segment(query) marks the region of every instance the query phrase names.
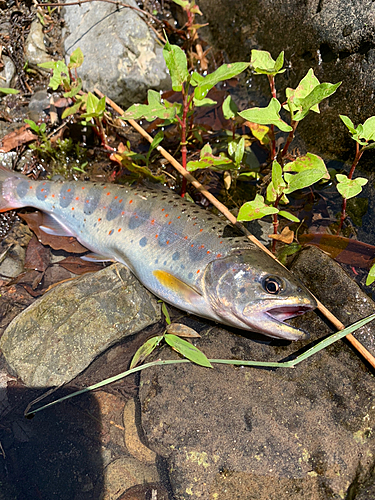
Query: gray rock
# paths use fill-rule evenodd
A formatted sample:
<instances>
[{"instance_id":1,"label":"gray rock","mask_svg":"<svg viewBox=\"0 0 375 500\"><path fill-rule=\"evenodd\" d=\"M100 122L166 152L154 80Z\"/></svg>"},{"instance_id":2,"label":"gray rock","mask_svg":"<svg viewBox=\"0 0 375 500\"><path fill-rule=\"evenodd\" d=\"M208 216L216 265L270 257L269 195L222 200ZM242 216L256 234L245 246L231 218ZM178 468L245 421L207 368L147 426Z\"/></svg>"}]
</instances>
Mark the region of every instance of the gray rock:
<instances>
[{"instance_id":1,"label":"gray rock","mask_svg":"<svg viewBox=\"0 0 375 500\"><path fill-rule=\"evenodd\" d=\"M92 90L96 87L109 97L121 105L127 106L136 102L142 102L145 98L148 89L163 90L171 87L170 80L162 54L162 48L157 42L146 24L135 11L120 6L117 10L115 5L99 2L67 7L63 11L67 29L70 33L65 40L64 45L67 57L79 46L85 57L84 62L78 71L86 90ZM129 5L137 7L135 0L129 0Z\"/></svg>"},{"instance_id":2,"label":"gray rock","mask_svg":"<svg viewBox=\"0 0 375 500\"><path fill-rule=\"evenodd\" d=\"M93 359L110 346L125 337L132 335L160 319L160 307L156 300L134 277L124 266L117 264L93 274L87 274L75 280L58 285L15 318L8 327L0 341L0 347L9 365L28 387L54 386L70 381L90 364Z\"/></svg>"},{"instance_id":3,"label":"gray rock","mask_svg":"<svg viewBox=\"0 0 375 500\"><path fill-rule=\"evenodd\" d=\"M280 368L272 370L215 365L213 370L191 365L153 367L141 372L140 394L142 426L149 448L167 459L170 480L176 499L199 498L276 500L320 500L324 498L354 498L357 492L366 491L373 480L373 460L375 414L373 400L374 378L360 357L342 340L290 369ZM316 256L317 248L304 251L295 265L297 275L306 273L305 282L325 304L345 322L350 323L374 310L371 301L367 302L355 284L351 286L349 279L322 257ZM195 344L210 358L279 361L296 354L307 345L309 341L288 343L278 341L260 342L216 328L204 328L198 332L203 336ZM312 311L297 319L300 326L310 332L313 341L333 331ZM373 347L374 329L374 325L357 336L369 347ZM166 360L177 357L170 350L166 349L154 355ZM186 320L190 326L196 326L192 320Z\"/></svg>"},{"instance_id":4,"label":"gray rock","mask_svg":"<svg viewBox=\"0 0 375 500\"><path fill-rule=\"evenodd\" d=\"M30 119L37 123L41 120L46 118L47 114L46 112L50 107L50 96L46 90L39 90L34 93L31 98L28 107L28 115Z\"/></svg>"},{"instance_id":5,"label":"gray rock","mask_svg":"<svg viewBox=\"0 0 375 500\"><path fill-rule=\"evenodd\" d=\"M0 72L0 87L8 88L12 86L12 81L15 74L16 69L14 64L10 58L4 55L3 54L2 59L4 66Z\"/></svg>"},{"instance_id":6,"label":"gray rock","mask_svg":"<svg viewBox=\"0 0 375 500\"><path fill-rule=\"evenodd\" d=\"M215 45L227 52L230 60L249 60L251 49L261 49L270 51L274 58L284 49L288 70L282 75L276 76L276 85L279 90L279 97L283 103L285 95L284 91L286 87L294 88L311 66L321 82L344 82L335 94L321 105L321 116L312 113L299 124L298 129L307 145L309 151L341 158L354 157L354 147L347 130L339 118L338 114L348 115L356 125L374 114L375 46L374 40L375 18L375 6L373 2L331 0L327 1L305 0L246 0L239 2L228 0L201 0L199 5L209 23L211 35ZM261 76L255 76L251 82L252 89L260 87L269 99L269 91L267 79Z\"/></svg>"},{"instance_id":7,"label":"gray rock","mask_svg":"<svg viewBox=\"0 0 375 500\"><path fill-rule=\"evenodd\" d=\"M26 41L25 50L25 58L31 66L35 65L52 60L50 56L47 52L45 47L44 40L43 28L41 24L37 18L31 23L30 31L28 35Z\"/></svg>"},{"instance_id":8,"label":"gray rock","mask_svg":"<svg viewBox=\"0 0 375 500\"><path fill-rule=\"evenodd\" d=\"M375 313L375 304L348 275L337 262L333 260L327 255L315 247L311 246L302 251L293 264L293 272L320 301L346 326L347 326L371 314ZM375 334L373 324L368 324L354 333L354 335L366 348L375 357Z\"/></svg>"}]
</instances>

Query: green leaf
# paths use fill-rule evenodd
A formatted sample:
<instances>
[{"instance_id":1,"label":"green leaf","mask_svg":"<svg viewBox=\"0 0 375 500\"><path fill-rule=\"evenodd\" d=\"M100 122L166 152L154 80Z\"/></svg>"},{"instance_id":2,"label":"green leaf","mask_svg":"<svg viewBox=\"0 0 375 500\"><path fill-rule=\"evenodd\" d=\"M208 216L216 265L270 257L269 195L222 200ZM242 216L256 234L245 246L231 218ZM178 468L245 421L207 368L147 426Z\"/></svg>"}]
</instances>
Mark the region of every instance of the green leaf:
<instances>
[{"instance_id":1,"label":"green leaf","mask_svg":"<svg viewBox=\"0 0 375 500\"><path fill-rule=\"evenodd\" d=\"M295 216L287 211L281 210L277 214L291 221L296 222L300 222L300 219Z\"/></svg>"},{"instance_id":2,"label":"green leaf","mask_svg":"<svg viewBox=\"0 0 375 500\"><path fill-rule=\"evenodd\" d=\"M151 144L150 143L150 147L146 157L146 165L148 166L150 156L153 150L157 148L157 146L161 143L164 138L164 134L162 130L160 130L155 136Z\"/></svg>"},{"instance_id":3,"label":"green leaf","mask_svg":"<svg viewBox=\"0 0 375 500\"><path fill-rule=\"evenodd\" d=\"M212 368L212 366L205 355L202 352L189 342L175 335L169 334L165 334L164 337L166 342L176 351L191 361L199 365Z\"/></svg>"},{"instance_id":4,"label":"green leaf","mask_svg":"<svg viewBox=\"0 0 375 500\"><path fill-rule=\"evenodd\" d=\"M190 2L186 0L173 0L174 3L180 6L185 9L186 8L190 6Z\"/></svg>"},{"instance_id":5,"label":"green leaf","mask_svg":"<svg viewBox=\"0 0 375 500\"><path fill-rule=\"evenodd\" d=\"M148 357L159 344L164 337L165 336L157 336L149 339L138 349L134 355L130 365L130 370L139 364L140 364Z\"/></svg>"},{"instance_id":6,"label":"green leaf","mask_svg":"<svg viewBox=\"0 0 375 500\"><path fill-rule=\"evenodd\" d=\"M78 78L74 83L72 86L70 91L69 92L65 92L63 95L68 98L69 96L70 98L74 97L81 91L82 87L82 79L80 78Z\"/></svg>"},{"instance_id":7,"label":"green leaf","mask_svg":"<svg viewBox=\"0 0 375 500\"><path fill-rule=\"evenodd\" d=\"M370 270L366 280L366 284L367 286L371 284L375 281L375 265L373 265Z\"/></svg>"},{"instance_id":8,"label":"green leaf","mask_svg":"<svg viewBox=\"0 0 375 500\"><path fill-rule=\"evenodd\" d=\"M203 169L210 168L214 170L228 170L230 164L233 169L233 163L230 159L223 156L214 156L212 153L212 149L208 143L202 149L200 155L200 160L196 161L189 161L187 165L186 170L191 172L199 169Z\"/></svg>"},{"instance_id":9,"label":"green leaf","mask_svg":"<svg viewBox=\"0 0 375 500\"><path fill-rule=\"evenodd\" d=\"M80 48L78 46L78 48L74 50L70 57L70 61L68 65L68 68L71 69L80 67L83 64L84 58L83 54Z\"/></svg>"},{"instance_id":10,"label":"green leaf","mask_svg":"<svg viewBox=\"0 0 375 500\"><path fill-rule=\"evenodd\" d=\"M362 191L362 187L367 184L368 180L364 178L359 177L355 179L349 179L346 175L340 174L336 174L336 178L338 182L337 189L344 199L349 199L358 195Z\"/></svg>"},{"instance_id":11,"label":"green leaf","mask_svg":"<svg viewBox=\"0 0 375 500\"><path fill-rule=\"evenodd\" d=\"M310 68L308 72L304 78L300 81L296 89L286 88L286 95L288 102L284 106L285 109L290 110L294 113L298 110L298 106L294 102L295 99L299 99L307 97L314 89L314 88L320 84L319 80L316 77L312 68ZM316 113L320 113L318 105L316 104L310 109Z\"/></svg>"},{"instance_id":12,"label":"green leaf","mask_svg":"<svg viewBox=\"0 0 375 500\"><path fill-rule=\"evenodd\" d=\"M284 132L290 132L293 128L290 126L281 119L279 114L281 107L281 105L277 99L272 98L268 106L264 108L256 107L245 110L239 113L241 117L248 121L263 125L274 125Z\"/></svg>"},{"instance_id":13,"label":"green leaf","mask_svg":"<svg viewBox=\"0 0 375 500\"><path fill-rule=\"evenodd\" d=\"M12 88L0 87L0 92L4 93L5 94L17 94L21 91Z\"/></svg>"},{"instance_id":14,"label":"green leaf","mask_svg":"<svg viewBox=\"0 0 375 500\"><path fill-rule=\"evenodd\" d=\"M38 64L38 67L49 69L53 69L53 74L50 80L49 85L53 90L57 90L58 87L63 84L63 75L65 75L66 82L70 83L69 72L68 68L63 61L59 60L60 61L46 61L48 62Z\"/></svg>"},{"instance_id":15,"label":"green leaf","mask_svg":"<svg viewBox=\"0 0 375 500\"><path fill-rule=\"evenodd\" d=\"M280 196L283 192L287 186L283 178L282 173L282 168L280 164L275 160L274 159L272 166L272 185L275 192L277 196Z\"/></svg>"},{"instance_id":16,"label":"green leaf","mask_svg":"<svg viewBox=\"0 0 375 500\"><path fill-rule=\"evenodd\" d=\"M29 125L30 129L39 134L40 128L33 120L28 119L24 119L24 122Z\"/></svg>"},{"instance_id":17,"label":"green leaf","mask_svg":"<svg viewBox=\"0 0 375 500\"><path fill-rule=\"evenodd\" d=\"M284 192L286 195L300 189L306 188L323 179L329 180L330 177L324 162L319 156L309 153L305 154L307 155L298 158L293 162L287 163L284 167L284 178L288 185ZM289 172L296 172L293 174L287 173Z\"/></svg>"},{"instance_id":18,"label":"green leaf","mask_svg":"<svg viewBox=\"0 0 375 500\"><path fill-rule=\"evenodd\" d=\"M249 221L253 220L260 219L265 216L274 214L278 213L278 209L267 205L264 203L264 199L261 195L257 194L254 200L246 203L240 208L239 213L237 219L239 221Z\"/></svg>"},{"instance_id":19,"label":"green leaf","mask_svg":"<svg viewBox=\"0 0 375 500\"><path fill-rule=\"evenodd\" d=\"M224 101L222 106L223 114L225 119L234 119L236 116L238 112L238 108L237 106L230 95L228 95L226 99Z\"/></svg>"},{"instance_id":20,"label":"green leaf","mask_svg":"<svg viewBox=\"0 0 375 500\"><path fill-rule=\"evenodd\" d=\"M234 161L236 166L239 167L242 161L244 155L245 147L245 138L243 137L242 136L239 142L238 142L234 157Z\"/></svg>"},{"instance_id":21,"label":"green leaf","mask_svg":"<svg viewBox=\"0 0 375 500\"><path fill-rule=\"evenodd\" d=\"M241 62L230 64L224 64L212 73L209 74L205 77L194 71L191 78L191 84L196 87L194 90L194 95L197 100L201 100L205 98L210 89L214 87L218 82L226 80L232 78L236 76L245 70L249 65L249 63Z\"/></svg>"},{"instance_id":22,"label":"green leaf","mask_svg":"<svg viewBox=\"0 0 375 500\"><path fill-rule=\"evenodd\" d=\"M250 63L254 70L258 74L265 74L275 76L276 74L285 72L285 69L281 69L284 63L284 51L281 52L275 62L269 52L260 50L253 49L251 52L251 59Z\"/></svg>"},{"instance_id":23,"label":"green leaf","mask_svg":"<svg viewBox=\"0 0 375 500\"><path fill-rule=\"evenodd\" d=\"M64 119L69 116L73 115L78 112L83 102L81 99L79 99L70 107L65 109L63 113L62 114L62 119Z\"/></svg>"},{"instance_id":24,"label":"green leaf","mask_svg":"<svg viewBox=\"0 0 375 500\"><path fill-rule=\"evenodd\" d=\"M121 119L127 120L131 119L135 120L143 118L148 121L152 121L158 118L166 120L171 120L175 118L178 107L178 103L173 103L176 105L171 105L168 102L169 107L166 106L168 101L161 103L161 97L159 93L153 90L148 90L148 103L150 104L145 105L139 104L135 104L128 108L122 116Z\"/></svg>"},{"instance_id":25,"label":"green leaf","mask_svg":"<svg viewBox=\"0 0 375 500\"><path fill-rule=\"evenodd\" d=\"M361 138L365 139L367 141L374 140L375 130L375 116L372 116L365 121L363 125L363 129L361 134Z\"/></svg>"},{"instance_id":26,"label":"green leaf","mask_svg":"<svg viewBox=\"0 0 375 500\"><path fill-rule=\"evenodd\" d=\"M339 115L340 118L349 130L353 136L356 132L356 130L353 123L350 119L350 118L344 115Z\"/></svg>"},{"instance_id":27,"label":"green leaf","mask_svg":"<svg viewBox=\"0 0 375 500\"><path fill-rule=\"evenodd\" d=\"M332 95L341 84L343 82L339 82L335 84L327 83L322 83L318 85L314 88L310 94L303 98L295 98L294 103L297 107L299 109L293 117L293 121L301 121L308 113L311 109L325 99Z\"/></svg>"},{"instance_id":28,"label":"green leaf","mask_svg":"<svg viewBox=\"0 0 375 500\"><path fill-rule=\"evenodd\" d=\"M189 77L189 73L187 67L187 61L186 56L182 49L175 45L171 45L168 40L167 41L163 49L163 55L171 77L172 81L172 87L174 91L181 91L183 83L187 81Z\"/></svg>"},{"instance_id":29,"label":"green leaf","mask_svg":"<svg viewBox=\"0 0 375 500\"><path fill-rule=\"evenodd\" d=\"M193 101L195 106L198 107L207 106L211 106L217 104L217 101L215 101L209 98L205 98L200 100L197 100L194 96Z\"/></svg>"}]
</instances>

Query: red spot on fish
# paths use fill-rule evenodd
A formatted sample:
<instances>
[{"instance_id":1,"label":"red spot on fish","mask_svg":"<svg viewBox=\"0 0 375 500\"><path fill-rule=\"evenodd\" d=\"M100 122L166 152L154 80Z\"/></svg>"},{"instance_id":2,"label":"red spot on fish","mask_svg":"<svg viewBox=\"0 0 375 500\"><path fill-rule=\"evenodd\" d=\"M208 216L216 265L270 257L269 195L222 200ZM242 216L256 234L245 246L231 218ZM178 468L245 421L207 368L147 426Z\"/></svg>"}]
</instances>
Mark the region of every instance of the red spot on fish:
<instances>
[{"instance_id":1,"label":"red spot on fish","mask_svg":"<svg viewBox=\"0 0 375 500\"><path fill-rule=\"evenodd\" d=\"M107 196L110 195L110 192L107 192Z\"/></svg>"},{"instance_id":2,"label":"red spot on fish","mask_svg":"<svg viewBox=\"0 0 375 500\"><path fill-rule=\"evenodd\" d=\"M117 199L118 197L119 196L115 196L114 199Z\"/></svg>"},{"instance_id":3,"label":"red spot on fish","mask_svg":"<svg viewBox=\"0 0 375 500\"><path fill-rule=\"evenodd\" d=\"M42 187L41 192L44 192L44 189Z\"/></svg>"},{"instance_id":4,"label":"red spot on fish","mask_svg":"<svg viewBox=\"0 0 375 500\"><path fill-rule=\"evenodd\" d=\"M106 186L104 186L103 189L106 189Z\"/></svg>"},{"instance_id":5,"label":"red spot on fish","mask_svg":"<svg viewBox=\"0 0 375 500\"><path fill-rule=\"evenodd\" d=\"M188 238L188 236L185 236L184 239L187 240Z\"/></svg>"},{"instance_id":6,"label":"red spot on fish","mask_svg":"<svg viewBox=\"0 0 375 500\"><path fill-rule=\"evenodd\" d=\"M46 181L45 183L44 181L42 185L46 185Z\"/></svg>"},{"instance_id":7,"label":"red spot on fish","mask_svg":"<svg viewBox=\"0 0 375 500\"><path fill-rule=\"evenodd\" d=\"M86 199L86 203L89 203L89 199Z\"/></svg>"},{"instance_id":8,"label":"red spot on fish","mask_svg":"<svg viewBox=\"0 0 375 500\"><path fill-rule=\"evenodd\" d=\"M45 195L44 198L47 198L47 195Z\"/></svg>"},{"instance_id":9,"label":"red spot on fish","mask_svg":"<svg viewBox=\"0 0 375 500\"><path fill-rule=\"evenodd\" d=\"M157 235L156 233L155 238L158 238L158 234Z\"/></svg>"},{"instance_id":10,"label":"red spot on fish","mask_svg":"<svg viewBox=\"0 0 375 500\"><path fill-rule=\"evenodd\" d=\"M78 201L79 199L79 197L76 197L75 200Z\"/></svg>"},{"instance_id":11,"label":"red spot on fish","mask_svg":"<svg viewBox=\"0 0 375 500\"><path fill-rule=\"evenodd\" d=\"M164 207L161 211L165 211Z\"/></svg>"},{"instance_id":12,"label":"red spot on fish","mask_svg":"<svg viewBox=\"0 0 375 500\"><path fill-rule=\"evenodd\" d=\"M203 229L200 229L200 232L203 232Z\"/></svg>"},{"instance_id":13,"label":"red spot on fish","mask_svg":"<svg viewBox=\"0 0 375 500\"><path fill-rule=\"evenodd\" d=\"M71 191L70 187L68 190L67 188L67 192L70 192Z\"/></svg>"},{"instance_id":14,"label":"red spot on fish","mask_svg":"<svg viewBox=\"0 0 375 500\"><path fill-rule=\"evenodd\" d=\"M208 254L212 253L208 250L207 253Z\"/></svg>"},{"instance_id":15,"label":"red spot on fish","mask_svg":"<svg viewBox=\"0 0 375 500\"><path fill-rule=\"evenodd\" d=\"M74 210L74 207L72 207L72 210Z\"/></svg>"},{"instance_id":16,"label":"red spot on fish","mask_svg":"<svg viewBox=\"0 0 375 500\"><path fill-rule=\"evenodd\" d=\"M103 219L99 218L98 221L99 222Z\"/></svg>"},{"instance_id":17,"label":"red spot on fish","mask_svg":"<svg viewBox=\"0 0 375 500\"><path fill-rule=\"evenodd\" d=\"M169 221L168 224L169 225L173 222L171 221Z\"/></svg>"},{"instance_id":18,"label":"red spot on fish","mask_svg":"<svg viewBox=\"0 0 375 500\"><path fill-rule=\"evenodd\" d=\"M180 219L181 217L182 216L178 216L177 219Z\"/></svg>"},{"instance_id":19,"label":"red spot on fish","mask_svg":"<svg viewBox=\"0 0 375 500\"><path fill-rule=\"evenodd\" d=\"M122 213L121 211L121 215L124 215L125 214L124 210Z\"/></svg>"},{"instance_id":20,"label":"red spot on fish","mask_svg":"<svg viewBox=\"0 0 375 500\"><path fill-rule=\"evenodd\" d=\"M82 190L86 189L84 188L86 187L82 187Z\"/></svg>"},{"instance_id":21,"label":"red spot on fish","mask_svg":"<svg viewBox=\"0 0 375 500\"><path fill-rule=\"evenodd\" d=\"M121 232L122 228L120 228L119 227L118 232Z\"/></svg>"},{"instance_id":22,"label":"red spot on fish","mask_svg":"<svg viewBox=\"0 0 375 500\"><path fill-rule=\"evenodd\" d=\"M220 241L219 244L222 244L223 242L224 241Z\"/></svg>"},{"instance_id":23,"label":"red spot on fish","mask_svg":"<svg viewBox=\"0 0 375 500\"><path fill-rule=\"evenodd\" d=\"M222 257L222 253L221 255L220 253L216 255L216 258L218 258Z\"/></svg>"},{"instance_id":24,"label":"red spot on fish","mask_svg":"<svg viewBox=\"0 0 375 500\"><path fill-rule=\"evenodd\" d=\"M129 203L130 204L134 201L132 200L130 200Z\"/></svg>"},{"instance_id":25,"label":"red spot on fish","mask_svg":"<svg viewBox=\"0 0 375 500\"><path fill-rule=\"evenodd\" d=\"M191 247L194 247L194 244L191 244Z\"/></svg>"},{"instance_id":26,"label":"red spot on fish","mask_svg":"<svg viewBox=\"0 0 375 500\"><path fill-rule=\"evenodd\" d=\"M202 245L198 248L201 249L205 248L204 247L204 245Z\"/></svg>"},{"instance_id":27,"label":"red spot on fish","mask_svg":"<svg viewBox=\"0 0 375 500\"><path fill-rule=\"evenodd\" d=\"M104 206L103 205L103 209L106 209L108 207Z\"/></svg>"},{"instance_id":28,"label":"red spot on fish","mask_svg":"<svg viewBox=\"0 0 375 500\"><path fill-rule=\"evenodd\" d=\"M65 196L63 198L65 201Z\"/></svg>"},{"instance_id":29,"label":"red spot on fish","mask_svg":"<svg viewBox=\"0 0 375 500\"><path fill-rule=\"evenodd\" d=\"M52 198L56 197L55 196L55 194L52 194Z\"/></svg>"},{"instance_id":30,"label":"red spot on fish","mask_svg":"<svg viewBox=\"0 0 375 500\"><path fill-rule=\"evenodd\" d=\"M151 225L154 225L155 221L155 219L152 219L150 222Z\"/></svg>"},{"instance_id":31,"label":"red spot on fish","mask_svg":"<svg viewBox=\"0 0 375 500\"><path fill-rule=\"evenodd\" d=\"M166 243L168 245L170 240L167 240Z\"/></svg>"},{"instance_id":32,"label":"red spot on fish","mask_svg":"<svg viewBox=\"0 0 375 500\"><path fill-rule=\"evenodd\" d=\"M197 223L194 223L193 226L197 225Z\"/></svg>"},{"instance_id":33,"label":"red spot on fish","mask_svg":"<svg viewBox=\"0 0 375 500\"><path fill-rule=\"evenodd\" d=\"M165 217L168 217L169 215L170 214L166 214Z\"/></svg>"},{"instance_id":34,"label":"red spot on fish","mask_svg":"<svg viewBox=\"0 0 375 500\"><path fill-rule=\"evenodd\" d=\"M120 198L119 203L122 203L123 200L121 199Z\"/></svg>"},{"instance_id":35,"label":"red spot on fish","mask_svg":"<svg viewBox=\"0 0 375 500\"><path fill-rule=\"evenodd\" d=\"M29 186L29 189L32 189L32 186Z\"/></svg>"},{"instance_id":36,"label":"red spot on fish","mask_svg":"<svg viewBox=\"0 0 375 500\"><path fill-rule=\"evenodd\" d=\"M197 273L197 274L201 272L200 271L198 268Z\"/></svg>"}]
</instances>

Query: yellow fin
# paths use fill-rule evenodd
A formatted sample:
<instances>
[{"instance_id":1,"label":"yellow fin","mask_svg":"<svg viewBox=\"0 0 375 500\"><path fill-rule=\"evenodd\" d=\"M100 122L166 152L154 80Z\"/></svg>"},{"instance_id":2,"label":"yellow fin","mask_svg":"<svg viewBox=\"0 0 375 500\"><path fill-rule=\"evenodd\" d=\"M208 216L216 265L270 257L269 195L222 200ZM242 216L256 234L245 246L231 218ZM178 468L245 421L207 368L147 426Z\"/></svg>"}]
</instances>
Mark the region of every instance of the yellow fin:
<instances>
[{"instance_id":1,"label":"yellow fin","mask_svg":"<svg viewBox=\"0 0 375 500\"><path fill-rule=\"evenodd\" d=\"M171 274L165 271L159 270L154 270L153 274L163 287L175 293L181 297L186 301L191 303L197 300L202 298L202 296L196 289L185 283L178 278Z\"/></svg>"}]
</instances>

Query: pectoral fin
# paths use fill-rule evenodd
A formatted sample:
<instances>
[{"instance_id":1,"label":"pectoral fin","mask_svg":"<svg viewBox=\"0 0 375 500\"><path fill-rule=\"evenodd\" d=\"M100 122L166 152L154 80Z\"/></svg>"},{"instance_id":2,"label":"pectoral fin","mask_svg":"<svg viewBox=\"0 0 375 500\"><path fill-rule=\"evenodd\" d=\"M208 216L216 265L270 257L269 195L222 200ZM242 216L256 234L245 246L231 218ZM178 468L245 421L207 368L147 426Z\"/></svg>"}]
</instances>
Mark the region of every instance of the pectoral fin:
<instances>
[{"instance_id":1,"label":"pectoral fin","mask_svg":"<svg viewBox=\"0 0 375 500\"><path fill-rule=\"evenodd\" d=\"M95 263L104 262L116 262L116 260L109 257L93 253L90 253L79 257L83 260L89 262L97 262Z\"/></svg>"},{"instance_id":2,"label":"pectoral fin","mask_svg":"<svg viewBox=\"0 0 375 500\"><path fill-rule=\"evenodd\" d=\"M194 288L179 279L170 273L160 270L156 270L152 273L163 287L179 296L184 302L188 302L192 304L198 301L202 301L202 295Z\"/></svg>"},{"instance_id":3,"label":"pectoral fin","mask_svg":"<svg viewBox=\"0 0 375 500\"><path fill-rule=\"evenodd\" d=\"M53 236L62 236L67 237L76 236L68 228L58 221L52 216L46 213L42 213L42 224L40 224L40 230L46 233Z\"/></svg>"}]
</instances>

